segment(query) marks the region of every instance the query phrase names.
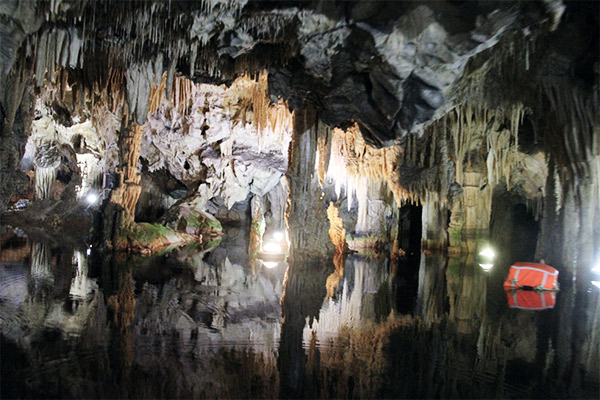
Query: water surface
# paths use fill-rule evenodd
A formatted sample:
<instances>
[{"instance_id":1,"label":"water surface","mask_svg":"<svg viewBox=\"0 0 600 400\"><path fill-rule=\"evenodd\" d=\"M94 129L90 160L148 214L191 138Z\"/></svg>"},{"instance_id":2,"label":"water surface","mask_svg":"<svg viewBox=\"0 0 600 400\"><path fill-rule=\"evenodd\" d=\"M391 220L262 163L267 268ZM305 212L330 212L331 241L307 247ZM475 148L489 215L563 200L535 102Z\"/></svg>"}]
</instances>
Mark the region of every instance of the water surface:
<instances>
[{"instance_id":1,"label":"water surface","mask_svg":"<svg viewBox=\"0 0 600 400\"><path fill-rule=\"evenodd\" d=\"M598 397L598 339L600 308L597 290L563 281L554 308L538 312L509 308L501 285L510 264L495 266L491 272L483 271L474 261L421 254L398 262L355 254L342 259L283 262L271 270L248 258L248 241L243 231L230 230L219 247L207 252L187 248L147 259L99 256L86 248L63 248L12 235L3 237L0 280L2 367L2 398L24 397L43 398L341 398L451 398Z\"/></svg>"}]
</instances>

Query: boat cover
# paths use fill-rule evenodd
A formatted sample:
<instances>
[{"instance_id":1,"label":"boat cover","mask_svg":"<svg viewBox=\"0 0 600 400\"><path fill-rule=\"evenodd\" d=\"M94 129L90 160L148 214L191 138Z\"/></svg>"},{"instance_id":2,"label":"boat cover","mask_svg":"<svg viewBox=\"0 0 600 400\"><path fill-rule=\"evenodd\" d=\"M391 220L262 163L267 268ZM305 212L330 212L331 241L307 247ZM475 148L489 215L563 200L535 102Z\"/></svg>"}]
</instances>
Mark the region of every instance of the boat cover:
<instances>
[{"instance_id":1,"label":"boat cover","mask_svg":"<svg viewBox=\"0 0 600 400\"><path fill-rule=\"evenodd\" d=\"M541 263L517 262L511 266L508 276L504 284L504 290L511 290L526 287L538 290L558 290L558 284L557 280L558 276L558 271L552 267Z\"/></svg>"},{"instance_id":2,"label":"boat cover","mask_svg":"<svg viewBox=\"0 0 600 400\"><path fill-rule=\"evenodd\" d=\"M524 290L514 290L506 292L509 307L514 308L532 310L542 310L554 308L556 297L556 291L538 291Z\"/></svg>"}]
</instances>

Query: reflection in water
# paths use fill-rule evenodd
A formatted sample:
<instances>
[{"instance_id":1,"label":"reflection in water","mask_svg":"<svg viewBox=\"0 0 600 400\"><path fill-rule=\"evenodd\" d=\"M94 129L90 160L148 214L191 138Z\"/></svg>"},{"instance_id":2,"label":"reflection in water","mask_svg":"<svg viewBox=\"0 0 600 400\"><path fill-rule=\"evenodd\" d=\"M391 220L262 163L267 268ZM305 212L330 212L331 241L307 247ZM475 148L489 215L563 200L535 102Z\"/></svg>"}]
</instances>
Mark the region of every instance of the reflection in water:
<instances>
[{"instance_id":1,"label":"reflection in water","mask_svg":"<svg viewBox=\"0 0 600 400\"><path fill-rule=\"evenodd\" d=\"M317 318L313 320L311 324L307 321L304 331L305 344L315 333L319 342L324 343L326 335L337 334L342 327L353 328L359 327L365 321L374 321L377 313L376 300L380 291L388 289L391 285L391 276L388 263L369 259L358 256L352 256L347 259L342 280L343 284L338 285L335 296L330 297L328 292L327 299L324 303Z\"/></svg>"},{"instance_id":2,"label":"reflection in water","mask_svg":"<svg viewBox=\"0 0 600 400\"><path fill-rule=\"evenodd\" d=\"M251 264L246 233L230 231L219 247L207 252L187 248L149 259L86 256L85 249L62 249L27 241L3 250L0 281L2 365L2 398L21 397L113 398L126 397L155 398L310 398L349 397L372 398L441 397L491 398L496 397L597 397L600 314L599 291L588 291L566 281L557 295L555 308L537 312L510 308L501 285L510 264L499 260L489 273L481 269L475 260L424 255L395 265L385 258L371 258L355 255L328 260L297 260L269 269Z\"/></svg>"},{"instance_id":3,"label":"reflection in water","mask_svg":"<svg viewBox=\"0 0 600 400\"><path fill-rule=\"evenodd\" d=\"M95 280L89 278L88 275L89 269L87 256L81 251L75 249L72 263L76 266L75 275L72 281L69 292L70 297L77 300L85 300L97 287Z\"/></svg>"},{"instance_id":4,"label":"reflection in water","mask_svg":"<svg viewBox=\"0 0 600 400\"><path fill-rule=\"evenodd\" d=\"M36 242L32 244L31 257L31 275L33 283L36 288L35 291L36 291L45 284L51 285L53 282L53 275L51 271L51 265L50 248L44 244Z\"/></svg>"}]
</instances>

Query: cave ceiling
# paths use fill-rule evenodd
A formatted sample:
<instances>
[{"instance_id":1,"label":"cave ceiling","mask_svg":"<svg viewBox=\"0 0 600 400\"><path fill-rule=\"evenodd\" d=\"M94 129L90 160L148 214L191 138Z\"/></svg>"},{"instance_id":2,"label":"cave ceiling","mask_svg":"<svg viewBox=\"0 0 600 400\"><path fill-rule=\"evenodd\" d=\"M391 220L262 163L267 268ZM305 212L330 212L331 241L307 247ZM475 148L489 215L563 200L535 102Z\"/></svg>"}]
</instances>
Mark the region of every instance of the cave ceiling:
<instances>
[{"instance_id":1,"label":"cave ceiling","mask_svg":"<svg viewBox=\"0 0 600 400\"><path fill-rule=\"evenodd\" d=\"M202 83L231 83L236 76L269 70L269 93L274 101L279 97L287 101L291 109L315 108L322 121L331 126L345 128L357 123L368 143L378 147L387 146L410 133L421 133L425 123L437 118L461 100L465 85L476 86L482 81L468 82L468 72L488 68L493 58L500 59L506 51L489 51L502 46L503 38L528 37L540 32L548 34L558 25L565 8L561 1L521 2L420 1L412 2L308 1L258 2L242 0L171 1L159 2L133 1L54 1L45 2L4 1L0 7L2 21L0 67L5 75L19 63L29 63L40 87L55 65L68 70L70 84L98 92L104 86L115 99L126 93L129 109L139 123L145 122L148 106L146 100L153 78L166 72L168 92L175 76L181 75ZM564 49L584 55L586 49ZM120 77L115 70L127 71Z\"/></svg>"}]
</instances>

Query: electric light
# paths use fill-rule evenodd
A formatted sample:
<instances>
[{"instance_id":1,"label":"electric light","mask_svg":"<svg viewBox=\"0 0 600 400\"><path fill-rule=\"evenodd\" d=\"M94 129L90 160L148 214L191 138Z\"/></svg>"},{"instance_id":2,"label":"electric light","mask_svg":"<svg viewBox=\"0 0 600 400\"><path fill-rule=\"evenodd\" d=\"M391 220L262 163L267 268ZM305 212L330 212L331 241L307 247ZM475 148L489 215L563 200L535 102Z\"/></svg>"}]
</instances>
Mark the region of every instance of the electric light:
<instances>
[{"instance_id":1,"label":"electric light","mask_svg":"<svg viewBox=\"0 0 600 400\"><path fill-rule=\"evenodd\" d=\"M485 263L487 264L479 264L480 267L486 271L489 271L493 266L493 264Z\"/></svg>"},{"instance_id":2,"label":"electric light","mask_svg":"<svg viewBox=\"0 0 600 400\"><path fill-rule=\"evenodd\" d=\"M276 242L272 241L269 241L263 244L263 251L271 253L281 253L282 250L280 244Z\"/></svg>"},{"instance_id":3,"label":"electric light","mask_svg":"<svg viewBox=\"0 0 600 400\"><path fill-rule=\"evenodd\" d=\"M486 258L490 260L490 261L494 259L496 255L494 251L491 248L487 247L486 246L479 254L479 255Z\"/></svg>"},{"instance_id":4,"label":"electric light","mask_svg":"<svg viewBox=\"0 0 600 400\"><path fill-rule=\"evenodd\" d=\"M91 249L88 248L86 252L86 253L88 256L91 255Z\"/></svg>"},{"instance_id":5,"label":"electric light","mask_svg":"<svg viewBox=\"0 0 600 400\"><path fill-rule=\"evenodd\" d=\"M279 242L280 242L284 239L284 235L283 232L279 231L277 231L273 233L273 239Z\"/></svg>"},{"instance_id":6,"label":"electric light","mask_svg":"<svg viewBox=\"0 0 600 400\"><path fill-rule=\"evenodd\" d=\"M98 200L98 196L94 193L88 193L86 197L86 202L90 205L91 205L95 204Z\"/></svg>"},{"instance_id":7,"label":"electric light","mask_svg":"<svg viewBox=\"0 0 600 400\"><path fill-rule=\"evenodd\" d=\"M267 268L271 269L276 267L278 264L278 262L275 262L263 261L263 265Z\"/></svg>"}]
</instances>

